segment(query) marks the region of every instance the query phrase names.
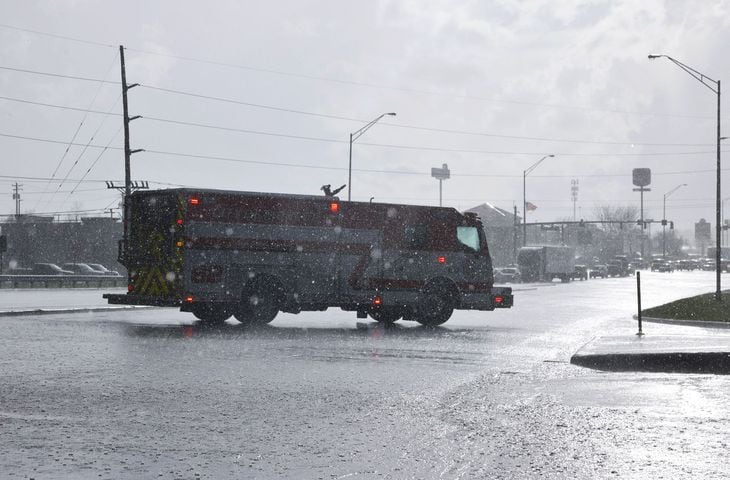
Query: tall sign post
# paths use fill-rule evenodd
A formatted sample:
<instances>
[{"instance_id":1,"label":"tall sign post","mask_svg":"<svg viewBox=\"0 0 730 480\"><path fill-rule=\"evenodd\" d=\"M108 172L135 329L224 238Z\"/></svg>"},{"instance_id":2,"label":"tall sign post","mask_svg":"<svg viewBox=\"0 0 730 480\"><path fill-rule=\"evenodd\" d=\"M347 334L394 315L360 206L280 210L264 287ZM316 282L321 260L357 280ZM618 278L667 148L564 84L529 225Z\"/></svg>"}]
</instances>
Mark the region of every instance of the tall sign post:
<instances>
[{"instance_id":1,"label":"tall sign post","mask_svg":"<svg viewBox=\"0 0 730 480\"><path fill-rule=\"evenodd\" d=\"M579 180L577 179L572 179L571 182L571 197L573 204L573 221L576 221L576 204L578 199L579 185Z\"/></svg>"},{"instance_id":2,"label":"tall sign post","mask_svg":"<svg viewBox=\"0 0 730 480\"><path fill-rule=\"evenodd\" d=\"M633 184L640 188L635 188L632 190L640 192L640 215L641 237L641 250L642 260L645 256L645 250L644 231L645 227L644 218L644 207L643 203L644 199L644 193L652 190L645 187L651 184L651 170L648 168L636 168L632 170Z\"/></svg>"},{"instance_id":3,"label":"tall sign post","mask_svg":"<svg viewBox=\"0 0 730 480\"><path fill-rule=\"evenodd\" d=\"M450 171L446 163L444 163L441 168L431 168L431 176L439 180L439 206L442 206L442 182L450 178Z\"/></svg>"}]
</instances>

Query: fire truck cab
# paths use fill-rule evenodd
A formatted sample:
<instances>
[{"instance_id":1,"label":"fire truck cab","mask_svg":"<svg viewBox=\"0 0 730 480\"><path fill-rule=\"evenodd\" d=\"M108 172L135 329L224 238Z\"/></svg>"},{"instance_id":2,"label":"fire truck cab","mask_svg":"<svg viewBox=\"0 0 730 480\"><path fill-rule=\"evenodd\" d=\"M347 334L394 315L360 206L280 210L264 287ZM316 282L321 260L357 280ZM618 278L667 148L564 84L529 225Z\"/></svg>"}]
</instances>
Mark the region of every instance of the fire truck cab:
<instances>
[{"instance_id":1,"label":"fire truck cab","mask_svg":"<svg viewBox=\"0 0 730 480\"><path fill-rule=\"evenodd\" d=\"M512 289L494 286L491 260L482 225L476 215L462 214L452 208L343 201L335 197L192 189L149 190L132 193L128 244L120 246L120 261L129 271L128 294L106 294L109 303L172 306L191 312L203 322L219 323L233 316L243 323L270 323L280 311L294 313L338 307L387 324L401 319L417 321L425 325L440 325L449 319L454 309L489 310L512 307Z\"/></svg>"}]
</instances>

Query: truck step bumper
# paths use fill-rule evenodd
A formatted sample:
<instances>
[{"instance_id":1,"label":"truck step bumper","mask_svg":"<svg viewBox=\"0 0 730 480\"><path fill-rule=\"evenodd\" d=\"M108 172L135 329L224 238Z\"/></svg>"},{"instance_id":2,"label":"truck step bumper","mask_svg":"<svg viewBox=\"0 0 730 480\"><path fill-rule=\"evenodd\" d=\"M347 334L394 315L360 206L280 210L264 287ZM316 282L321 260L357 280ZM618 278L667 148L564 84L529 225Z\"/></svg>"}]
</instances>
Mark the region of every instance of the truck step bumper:
<instances>
[{"instance_id":1,"label":"truck step bumper","mask_svg":"<svg viewBox=\"0 0 730 480\"><path fill-rule=\"evenodd\" d=\"M109 304L130 305L144 305L153 306L178 307L182 304L181 300L173 298L164 298L152 296L148 296L124 294L103 294L103 298L107 300Z\"/></svg>"}]
</instances>

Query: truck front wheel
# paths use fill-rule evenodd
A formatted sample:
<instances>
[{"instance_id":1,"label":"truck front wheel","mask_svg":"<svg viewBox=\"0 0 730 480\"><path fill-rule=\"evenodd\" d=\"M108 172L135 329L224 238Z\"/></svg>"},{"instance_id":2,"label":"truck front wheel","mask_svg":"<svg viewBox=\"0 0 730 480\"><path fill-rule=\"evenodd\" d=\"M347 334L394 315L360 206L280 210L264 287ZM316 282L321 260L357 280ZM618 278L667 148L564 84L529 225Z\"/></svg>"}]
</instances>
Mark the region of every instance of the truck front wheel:
<instances>
[{"instance_id":1,"label":"truck front wheel","mask_svg":"<svg viewBox=\"0 0 730 480\"><path fill-rule=\"evenodd\" d=\"M245 286L242 292L241 299L234 314L236 319L245 324L267 324L274 320L278 313L283 303L284 292L280 285L274 280L262 278L254 280Z\"/></svg>"},{"instance_id":2,"label":"truck front wheel","mask_svg":"<svg viewBox=\"0 0 730 480\"><path fill-rule=\"evenodd\" d=\"M427 285L421 293L421 299L419 308L417 321L425 326L436 326L445 323L451 316L456 305L456 301L454 293L447 285L442 282L434 282Z\"/></svg>"}]
</instances>

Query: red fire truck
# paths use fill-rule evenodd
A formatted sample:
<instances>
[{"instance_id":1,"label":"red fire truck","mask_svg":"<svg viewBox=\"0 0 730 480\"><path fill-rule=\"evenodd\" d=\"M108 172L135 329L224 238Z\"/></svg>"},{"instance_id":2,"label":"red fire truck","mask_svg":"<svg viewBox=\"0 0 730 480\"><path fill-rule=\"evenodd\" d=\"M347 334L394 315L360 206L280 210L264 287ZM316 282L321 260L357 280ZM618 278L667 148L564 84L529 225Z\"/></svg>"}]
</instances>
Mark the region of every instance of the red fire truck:
<instances>
[{"instance_id":1,"label":"red fire truck","mask_svg":"<svg viewBox=\"0 0 730 480\"><path fill-rule=\"evenodd\" d=\"M233 316L243 323L270 323L280 311L294 313L338 307L387 324L401 319L417 321L425 325L440 325L449 319L454 309L490 310L511 307L513 300L511 288L494 287L491 259L481 222L474 214L463 215L452 208L342 201L336 197L191 189L137 191L131 195L128 245L120 244L120 261L129 270L128 294L104 294L109 303L179 307L207 323L219 323Z\"/></svg>"}]
</instances>

